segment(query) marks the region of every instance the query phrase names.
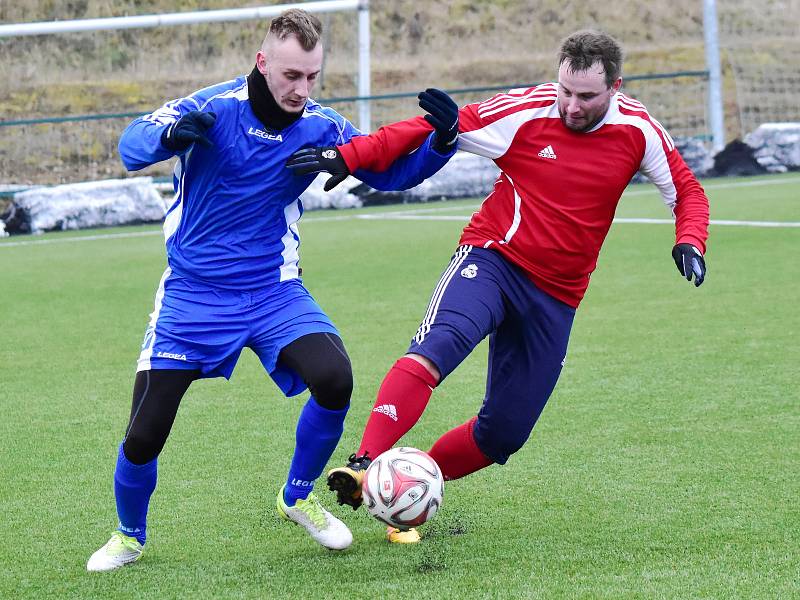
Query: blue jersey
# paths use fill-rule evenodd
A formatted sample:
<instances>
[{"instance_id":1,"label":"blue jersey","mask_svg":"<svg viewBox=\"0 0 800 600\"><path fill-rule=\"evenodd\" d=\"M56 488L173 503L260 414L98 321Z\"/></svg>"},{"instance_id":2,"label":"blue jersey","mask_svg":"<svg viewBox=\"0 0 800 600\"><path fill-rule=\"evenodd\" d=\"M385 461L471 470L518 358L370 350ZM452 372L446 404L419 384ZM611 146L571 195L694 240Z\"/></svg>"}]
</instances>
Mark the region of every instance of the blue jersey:
<instances>
[{"instance_id":1,"label":"blue jersey","mask_svg":"<svg viewBox=\"0 0 800 600\"><path fill-rule=\"evenodd\" d=\"M119 152L127 170L134 171L169 158L175 154L161 146L161 133L184 114L197 110L217 113L216 121L206 134L214 145L210 148L196 144L180 155L174 171L175 197L164 221L164 228L169 266L176 274L217 287L244 290L260 289L269 284L299 277L299 236L296 224L304 211L298 196L313 182L314 175L296 176L284 165L291 155L301 148L341 145L360 133L349 121L332 109L309 100L301 117L282 131L268 131L254 113L249 102L246 76L218 84L165 104L154 112L132 122L120 137ZM413 187L440 169L450 157L433 151L430 136L418 150L398 160L384 173L357 171L355 175L377 190L398 190Z\"/></svg>"}]
</instances>

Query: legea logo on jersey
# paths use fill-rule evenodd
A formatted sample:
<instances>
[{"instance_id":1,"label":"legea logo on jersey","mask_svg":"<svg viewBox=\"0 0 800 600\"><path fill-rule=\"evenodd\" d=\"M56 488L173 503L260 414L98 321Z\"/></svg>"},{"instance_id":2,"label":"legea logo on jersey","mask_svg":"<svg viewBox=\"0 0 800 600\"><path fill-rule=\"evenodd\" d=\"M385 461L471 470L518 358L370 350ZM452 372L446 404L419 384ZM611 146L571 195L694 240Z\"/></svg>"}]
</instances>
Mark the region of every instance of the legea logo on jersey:
<instances>
[{"instance_id":1,"label":"legea logo on jersey","mask_svg":"<svg viewBox=\"0 0 800 600\"><path fill-rule=\"evenodd\" d=\"M248 130L248 134L256 136L266 140L282 142L283 140L281 134L271 134L263 130L259 129L255 129L251 126Z\"/></svg>"},{"instance_id":2,"label":"legea logo on jersey","mask_svg":"<svg viewBox=\"0 0 800 600\"><path fill-rule=\"evenodd\" d=\"M471 279L476 277L478 272L478 266L474 264L470 264L461 271L461 276L465 278Z\"/></svg>"}]
</instances>

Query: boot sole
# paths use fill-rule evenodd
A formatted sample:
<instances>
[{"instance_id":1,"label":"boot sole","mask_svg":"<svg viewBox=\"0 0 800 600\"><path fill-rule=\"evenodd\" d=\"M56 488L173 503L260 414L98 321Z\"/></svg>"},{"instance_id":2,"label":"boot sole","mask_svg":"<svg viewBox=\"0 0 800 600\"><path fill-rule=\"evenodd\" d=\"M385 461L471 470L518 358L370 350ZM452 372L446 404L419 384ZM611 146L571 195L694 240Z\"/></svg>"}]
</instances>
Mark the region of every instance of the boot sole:
<instances>
[{"instance_id":1,"label":"boot sole","mask_svg":"<svg viewBox=\"0 0 800 600\"><path fill-rule=\"evenodd\" d=\"M335 492L337 497L337 501L339 505L349 505L355 510L359 508L363 502L361 496L359 487L352 475L342 471L334 471L329 474L327 481L329 489Z\"/></svg>"}]
</instances>

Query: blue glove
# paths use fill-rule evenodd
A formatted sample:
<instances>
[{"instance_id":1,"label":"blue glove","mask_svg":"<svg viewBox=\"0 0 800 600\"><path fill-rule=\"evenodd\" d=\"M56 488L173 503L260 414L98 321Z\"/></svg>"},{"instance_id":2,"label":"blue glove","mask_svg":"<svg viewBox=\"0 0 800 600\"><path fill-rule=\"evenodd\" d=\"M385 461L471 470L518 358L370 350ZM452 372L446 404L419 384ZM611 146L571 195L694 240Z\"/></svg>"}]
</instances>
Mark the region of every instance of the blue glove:
<instances>
[{"instance_id":1,"label":"blue glove","mask_svg":"<svg viewBox=\"0 0 800 600\"><path fill-rule=\"evenodd\" d=\"M694 282L696 287L700 286L703 282L706 274L706 267L702 253L693 245L686 243L675 244L672 250L672 255L680 274L686 277L687 281L691 281L694 274Z\"/></svg>"},{"instance_id":2,"label":"blue glove","mask_svg":"<svg viewBox=\"0 0 800 600\"><path fill-rule=\"evenodd\" d=\"M193 111L188 113L164 130L161 136L161 143L163 147L173 152L181 152L187 149L196 142L210 148L213 144L206 135L206 131L214 125L216 118L216 114L212 112Z\"/></svg>"},{"instance_id":3,"label":"blue glove","mask_svg":"<svg viewBox=\"0 0 800 600\"><path fill-rule=\"evenodd\" d=\"M459 111L458 105L443 91L433 88L429 88L418 95L419 105L422 109L428 112L424 117L435 129L433 144L434 150L440 154L449 154L458 137Z\"/></svg>"},{"instance_id":4,"label":"blue glove","mask_svg":"<svg viewBox=\"0 0 800 600\"><path fill-rule=\"evenodd\" d=\"M326 172L332 175L325 183L324 190L329 191L348 177L350 172L340 151L335 147L326 147L308 148L299 150L292 154L286 163L286 167L292 170L293 174L297 176Z\"/></svg>"}]
</instances>

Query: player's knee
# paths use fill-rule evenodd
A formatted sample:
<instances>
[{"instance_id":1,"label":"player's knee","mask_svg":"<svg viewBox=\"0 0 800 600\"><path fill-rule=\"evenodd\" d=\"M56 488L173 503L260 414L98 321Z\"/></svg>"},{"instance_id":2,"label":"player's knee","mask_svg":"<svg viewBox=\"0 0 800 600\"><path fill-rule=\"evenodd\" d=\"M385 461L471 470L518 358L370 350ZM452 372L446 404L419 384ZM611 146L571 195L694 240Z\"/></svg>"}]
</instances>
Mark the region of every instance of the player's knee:
<instances>
[{"instance_id":1,"label":"player's knee","mask_svg":"<svg viewBox=\"0 0 800 600\"><path fill-rule=\"evenodd\" d=\"M321 407L331 410L340 410L347 406L353 391L353 379L351 366L349 360L342 360L335 363L329 363L314 372L313 381L309 382L309 388Z\"/></svg>"},{"instance_id":2,"label":"player's knee","mask_svg":"<svg viewBox=\"0 0 800 600\"><path fill-rule=\"evenodd\" d=\"M425 356L419 354L413 353L407 353L405 357L413 360L419 363L426 368L426 369L434 378L438 383L441 379L441 374L437 366L430 359Z\"/></svg>"},{"instance_id":3,"label":"player's knee","mask_svg":"<svg viewBox=\"0 0 800 600\"><path fill-rule=\"evenodd\" d=\"M510 419L492 420L478 418L474 430L475 441L479 449L489 458L499 464L505 464L510 456L522 448L528 439L533 428L533 424L516 421Z\"/></svg>"},{"instance_id":4,"label":"player's knee","mask_svg":"<svg viewBox=\"0 0 800 600\"><path fill-rule=\"evenodd\" d=\"M123 444L123 449L126 457L131 463L139 465L145 464L153 460L159 455L166 441L163 436L155 432L150 432L137 430L133 430L128 433Z\"/></svg>"}]
</instances>

